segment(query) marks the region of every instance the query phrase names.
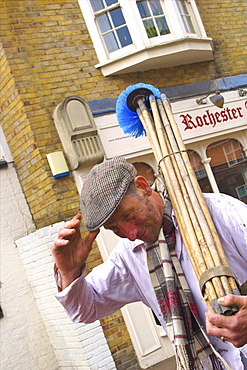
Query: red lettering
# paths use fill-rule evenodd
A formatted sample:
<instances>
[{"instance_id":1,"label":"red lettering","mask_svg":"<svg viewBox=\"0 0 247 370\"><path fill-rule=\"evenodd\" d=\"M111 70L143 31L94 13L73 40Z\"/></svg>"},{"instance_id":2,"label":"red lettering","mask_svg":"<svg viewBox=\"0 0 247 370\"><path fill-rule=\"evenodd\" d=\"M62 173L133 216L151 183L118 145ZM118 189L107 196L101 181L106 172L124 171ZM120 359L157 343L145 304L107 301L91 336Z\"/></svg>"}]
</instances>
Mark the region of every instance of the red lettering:
<instances>
[{"instance_id":1,"label":"red lettering","mask_svg":"<svg viewBox=\"0 0 247 370\"><path fill-rule=\"evenodd\" d=\"M223 123L224 122L228 120L228 117L225 112L225 109L221 111L221 115L223 119Z\"/></svg>"},{"instance_id":2,"label":"red lettering","mask_svg":"<svg viewBox=\"0 0 247 370\"><path fill-rule=\"evenodd\" d=\"M184 123L185 125L186 126L184 130L191 129L194 127L195 128L197 127L192 120L192 116L188 115L190 114L183 115L183 114L179 116L182 118L183 118L182 121L183 125Z\"/></svg>"},{"instance_id":3,"label":"red lettering","mask_svg":"<svg viewBox=\"0 0 247 370\"><path fill-rule=\"evenodd\" d=\"M209 121L208 123L206 118L208 117L205 115L203 115L204 124L207 125L209 125Z\"/></svg>"},{"instance_id":4,"label":"red lettering","mask_svg":"<svg viewBox=\"0 0 247 370\"><path fill-rule=\"evenodd\" d=\"M235 110L234 107L231 111L234 119L237 119L239 117L235 114L237 114L236 108Z\"/></svg>"},{"instance_id":5,"label":"red lettering","mask_svg":"<svg viewBox=\"0 0 247 370\"><path fill-rule=\"evenodd\" d=\"M242 109L244 109L242 107L230 108L227 107L223 109L220 112L218 111L211 113L209 109L204 111L207 113L200 116L196 116L194 120L194 122L192 116L187 113L188 114L181 114L180 116L182 119L182 123L186 126L184 130L196 128L206 126L213 125L211 126L215 127L217 123L226 122L226 121L241 118L243 117ZM247 101L245 101L245 107L247 110Z\"/></svg>"},{"instance_id":6,"label":"red lettering","mask_svg":"<svg viewBox=\"0 0 247 370\"><path fill-rule=\"evenodd\" d=\"M230 113L230 110L227 106L226 111L228 114L229 119L233 120L231 119L233 119Z\"/></svg>"},{"instance_id":7,"label":"red lettering","mask_svg":"<svg viewBox=\"0 0 247 370\"><path fill-rule=\"evenodd\" d=\"M243 117L243 114L241 113L242 107L238 107L236 108L239 114L239 117Z\"/></svg>"},{"instance_id":8,"label":"red lettering","mask_svg":"<svg viewBox=\"0 0 247 370\"><path fill-rule=\"evenodd\" d=\"M198 126L201 127L203 126L203 122L201 117L199 116L197 116L196 118L197 128Z\"/></svg>"},{"instance_id":9,"label":"red lettering","mask_svg":"<svg viewBox=\"0 0 247 370\"><path fill-rule=\"evenodd\" d=\"M221 121L220 116L221 118L221 114L219 112L215 112L215 117L217 122L220 123Z\"/></svg>"},{"instance_id":10,"label":"red lettering","mask_svg":"<svg viewBox=\"0 0 247 370\"><path fill-rule=\"evenodd\" d=\"M211 125L212 124L214 128L216 124L216 121L214 115L211 113L209 113L209 110L206 110L207 115L209 119Z\"/></svg>"}]
</instances>

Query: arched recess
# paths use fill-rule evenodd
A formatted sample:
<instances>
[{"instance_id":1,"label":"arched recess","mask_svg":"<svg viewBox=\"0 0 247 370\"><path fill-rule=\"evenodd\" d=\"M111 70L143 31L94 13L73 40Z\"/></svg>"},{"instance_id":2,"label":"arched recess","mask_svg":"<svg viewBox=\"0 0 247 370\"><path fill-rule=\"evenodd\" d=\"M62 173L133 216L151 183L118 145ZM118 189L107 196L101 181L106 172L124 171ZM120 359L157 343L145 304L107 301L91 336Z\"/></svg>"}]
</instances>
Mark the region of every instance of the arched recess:
<instances>
[{"instance_id":1,"label":"arched recess","mask_svg":"<svg viewBox=\"0 0 247 370\"><path fill-rule=\"evenodd\" d=\"M199 154L194 150L188 150L188 153L191 164L196 176L202 192L208 193L213 191L208 175L202 160Z\"/></svg>"},{"instance_id":2,"label":"arched recess","mask_svg":"<svg viewBox=\"0 0 247 370\"><path fill-rule=\"evenodd\" d=\"M211 143L206 149L206 153L207 157L211 159L210 165L214 176L218 186L220 192L227 194L239 199L247 204L247 158L244 152L242 144L238 140L230 138L226 138L226 139Z\"/></svg>"}]
</instances>

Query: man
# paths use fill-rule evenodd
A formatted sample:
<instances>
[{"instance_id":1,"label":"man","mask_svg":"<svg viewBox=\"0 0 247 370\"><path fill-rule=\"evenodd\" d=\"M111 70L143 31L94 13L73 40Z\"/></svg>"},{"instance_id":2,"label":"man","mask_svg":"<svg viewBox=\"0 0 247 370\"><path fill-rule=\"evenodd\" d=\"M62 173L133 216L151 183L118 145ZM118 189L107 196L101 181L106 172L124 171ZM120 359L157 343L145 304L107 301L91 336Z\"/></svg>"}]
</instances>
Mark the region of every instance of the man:
<instances>
[{"instance_id":1,"label":"man","mask_svg":"<svg viewBox=\"0 0 247 370\"><path fill-rule=\"evenodd\" d=\"M81 208L89 234L82 240L79 228L81 215L77 215L60 230L52 248L55 264L56 279L60 291L56 296L74 322L92 322L113 312L130 302L141 301L152 309L174 344L178 367L182 369L199 369L203 363L204 368L213 369L231 368L235 370L247 370L247 296L228 295L220 300L219 304L223 306L236 305L240 310L234 315L229 317L217 314L207 308L201 294L199 286L183 243L169 199L159 190L154 191L144 177L136 175L136 169L121 157L117 157L93 167L84 183L81 196ZM229 264L235 274L240 286L247 281L247 206L238 200L222 194L205 194L205 199L216 227ZM114 232L120 239L118 244L107 261L96 268L84 278L83 270L94 241L102 226ZM210 340L205 336L203 326L207 328ZM197 308L193 304L195 299Z\"/></svg>"}]
</instances>

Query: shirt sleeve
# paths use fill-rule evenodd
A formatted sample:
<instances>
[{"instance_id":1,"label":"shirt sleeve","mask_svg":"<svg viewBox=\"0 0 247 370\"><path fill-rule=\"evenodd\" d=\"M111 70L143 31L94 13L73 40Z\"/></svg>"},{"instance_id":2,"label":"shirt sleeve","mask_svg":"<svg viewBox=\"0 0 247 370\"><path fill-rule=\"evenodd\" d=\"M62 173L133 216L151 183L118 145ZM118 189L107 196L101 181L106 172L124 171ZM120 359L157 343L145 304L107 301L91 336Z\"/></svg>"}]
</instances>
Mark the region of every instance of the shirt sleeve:
<instances>
[{"instance_id":1,"label":"shirt sleeve","mask_svg":"<svg viewBox=\"0 0 247 370\"><path fill-rule=\"evenodd\" d=\"M83 274L62 291L59 291L55 296L57 299L63 306L70 319L74 322L80 322L89 323L101 318L114 312L126 304L133 302L140 301L140 296L139 292L136 288L134 279L121 255L114 250L107 261L96 267L85 277ZM59 276L55 277L59 289Z\"/></svg>"},{"instance_id":2,"label":"shirt sleeve","mask_svg":"<svg viewBox=\"0 0 247 370\"><path fill-rule=\"evenodd\" d=\"M206 202L212 217L228 262L235 274L240 284L243 284L247 279L247 205L240 200L224 194L204 194Z\"/></svg>"}]
</instances>

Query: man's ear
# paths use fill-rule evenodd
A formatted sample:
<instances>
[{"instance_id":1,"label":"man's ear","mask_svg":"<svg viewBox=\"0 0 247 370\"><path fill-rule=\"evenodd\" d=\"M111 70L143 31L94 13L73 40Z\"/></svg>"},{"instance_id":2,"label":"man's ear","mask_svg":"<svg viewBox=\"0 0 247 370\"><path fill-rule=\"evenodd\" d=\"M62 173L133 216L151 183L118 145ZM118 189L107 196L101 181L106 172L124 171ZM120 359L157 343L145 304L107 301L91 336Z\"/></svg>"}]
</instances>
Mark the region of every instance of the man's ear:
<instances>
[{"instance_id":1,"label":"man's ear","mask_svg":"<svg viewBox=\"0 0 247 370\"><path fill-rule=\"evenodd\" d=\"M148 196L151 195L152 191L152 190L147 180L142 176L137 176L136 178L135 176L134 182L137 189L138 191L140 188L140 192L143 194Z\"/></svg>"}]
</instances>

